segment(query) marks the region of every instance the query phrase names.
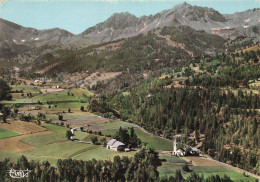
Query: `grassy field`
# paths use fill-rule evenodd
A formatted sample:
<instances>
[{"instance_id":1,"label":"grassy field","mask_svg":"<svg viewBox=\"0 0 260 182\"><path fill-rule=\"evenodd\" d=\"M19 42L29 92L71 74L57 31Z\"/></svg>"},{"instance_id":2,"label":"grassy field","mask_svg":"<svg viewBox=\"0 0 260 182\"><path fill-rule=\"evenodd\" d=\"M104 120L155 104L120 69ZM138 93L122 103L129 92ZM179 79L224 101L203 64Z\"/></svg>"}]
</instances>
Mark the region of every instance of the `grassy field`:
<instances>
[{"instance_id":1,"label":"grassy field","mask_svg":"<svg viewBox=\"0 0 260 182\"><path fill-rule=\"evenodd\" d=\"M53 108L51 109L58 110L62 110L60 109L67 111L69 107L70 108L72 113L74 110L78 110L79 111L81 106L83 106L85 109L88 105L88 103L74 102L62 102L64 103L59 103L55 104L57 105L57 108ZM48 106L49 105L45 106L48 107Z\"/></svg>"},{"instance_id":2,"label":"grassy field","mask_svg":"<svg viewBox=\"0 0 260 182\"><path fill-rule=\"evenodd\" d=\"M160 176L166 176L175 175L176 170L181 170L183 177L186 178L193 172L197 173L204 176L204 178L208 177L212 175L218 175L222 177L225 175L229 176L232 180L237 181L241 181L239 180L246 181L250 181L255 182L255 178L251 177L246 177L242 174L227 168L220 166L189 166L189 168L193 171L189 172L186 172L182 170L183 165L169 164L164 164L158 168L159 172L160 172Z\"/></svg>"},{"instance_id":3,"label":"grassy field","mask_svg":"<svg viewBox=\"0 0 260 182\"><path fill-rule=\"evenodd\" d=\"M80 88L74 88L70 90L72 91L71 92L75 95L82 97L85 97L92 96L95 94L93 93L88 90Z\"/></svg>"},{"instance_id":4,"label":"grassy field","mask_svg":"<svg viewBox=\"0 0 260 182\"><path fill-rule=\"evenodd\" d=\"M15 162L22 154L30 160L34 160L42 162L48 160L52 166L57 166L57 159L65 159L70 158L80 160L92 160L93 158L97 160L113 160L114 156L118 155L121 156L127 156L131 157L138 151L124 152L117 152L107 149L101 145L85 144L67 140L65 134L68 128L50 124L43 124L43 127L52 132L51 134L41 135L23 139L22 141L37 148L21 153L5 151L0 151L0 160L7 158ZM213 175L217 175L221 176L228 175L232 180L237 181L241 180L246 181L255 181L255 179L251 177L246 177L242 174L227 168L220 166L188 166L192 171L197 173L206 177ZM183 171L182 167L186 161L182 158L177 157L164 154L160 154L160 158L165 160L168 162L163 162L163 165L158 168L161 176L175 175L176 170L181 170L184 177L187 177L192 173ZM172 142L143 132L138 127L134 130L140 139L141 139L142 143L159 150L172 150ZM108 132L116 132L120 126L133 126L132 124L121 121L115 121L117 122L105 123L106 128L109 128ZM95 135L79 131L75 131L75 138L91 142L90 137ZM103 136L98 136L99 140Z\"/></svg>"},{"instance_id":5,"label":"grassy field","mask_svg":"<svg viewBox=\"0 0 260 182\"><path fill-rule=\"evenodd\" d=\"M112 159L115 155L119 155L123 156L124 155L133 156L136 151L128 153L120 153L112 151L107 149L101 145L97 145L81 143L66 140L65 134L68 128L58 126L50 124L44 124L43 126L49 130L53 132L53 134L44 135L40 136L36 136L24 139L23 142L25 142L36 147L34 150L31 150L24 153L26 157L27 156L32 160L35 156L39 156L39 160L50 159L52 165L56 165L56 161L60 158L62 159L69 158L81 160L90 160L94 158L98 160L99 159ZM87 141L91 141L90 137L95 135L86 133L87 132L75 131L75 138ZM98 136L99 140L103 136Z\"/></svg>"},{"instance_id":6,"label":"grassy field","mask_svg":"<svg viewBox=\"0 0 260 182\"><path fill-rule=\"evenodd\" d=\"M18 133L11 131L3 129L0 128L0 139L5 138L16 136L19 136L21 134L19 133Z\"/></svg>"},{"instance_id":7,"label":"grassy field","mask_svg":"<svg viewBox=\"0 0 260 182\"><path fill-rule=\"evenodd\" d=\"M135 129L135 132L139 138L140 138L143 145L146 145L153 148L157 150L168 150L166 151L172 150L172 141L157 137L143 132L139 129Z\"/></svg>"},{"instance_id":8,"label":"grassy field","mask_svg":"<svg viewBox=\"0 0 260 182\"><path fill-rule=\"evenodd\" d=\"M41 89L43 89L47 87L43 87L28 85L11 85L11 89L12 91L16 91L16 90L20 91L22 90L26 95L26 92L36 93L37 91L37 93L41 91Z\"/></svg>"},{"instance_id":9,"label":"grassy field","mask_svg":"<svg viewBox=\"0 0 260 182\"><path fill-rule=\"evenodd\" d=\"M140 139L142 143L143 146L148 146L157 150L165 150L169 151L172 150L172 141L161 138L158 137L150 134L145 133L138 128L135 128L135 132ZM114 136L118 130L119 129L114 129L110 130L102 131L102 134L105 135L111 135L113 138L113 134Z\"/></svg>"},{"instance_id":10,"label":"grassy field","mask_svg":"<svg viewBox=\"0 0 260 182\"><path fill-rule=\"evenodd\" d=\"M105 159L112 160L116 155L123 156L128 156L132 157L138 151L124 152L117 152L107 149L101 145L97 145L75 142L77 141L71 141L66 138L66 132L68 128L59 126L52 124L43 124L41 129L39 126L29 126L33 123L25 123L28 125L21 125L26 129L18 128L22 131L17 130L9 131L11 128L0 129L0 139L17 136L21 133L30 135L18 140L22 143L32 147L26 151L21 151L15 152L5 151L0 149L0 160L7 158L14 162L22 155L26 156L30 160L37 160L41 162L48 160L52 166L56 166L57 160L70 158L80 160L93 160L91 159L101 160ZM46 119L58 120L57 113L64 111L66 112L63 118L64 120L81 118L87 121L89 117L95 116L91 113L79 111L81 106L88 107L88 97L94 95L89 91L84 89L76 88L69 90L44 94L40 94L40 90L47 87L32 86L24 85L18 86L12 85L12 91L23 90L24 93L29 92L33 93L33 97L31 98L17 94L11 101L1 101L1 103L8 104L24 103L26 105L18 109L21 111L32 112L35 117L38 112L46 113ZM99 118L94 122L88 124L92 126L99 126L103 129L102 134L114 136L120 127L125 128L135 127L135 132L141 140L143 146L148 146L158 150L163 150L172 151L172 141L168 140L146 133L140 129L137 125L117 120L112 122L107 120L101 122ZM254 178L246 177L242 174L221 166L190 166L191 170L206 177L217 174L221 176L228 175L235 181L241 180L248 181L254 181ZM176 170L180 168L185 178L191 174L183 171L182 167L186 161L184 159L173 156L160 154L160 158L168 162L163 162L163 165L158 168L161 176L174 175ZM99 141L104 137L79 131L76 131L74 138L90 142L92 136L97 136ZM36 105L40 100L42 109L28 111L32 104ZM49 131L41 135L31 135L31 132L41 132L45 130L45 128ZM68 113L68 108L71 108L71 113ZM17 121L15 126L21 126ZM73 96L68 94L68 92L73 93ZM47 102L53 102L52 104L47 104ZM125 95L130 94L126 92ZM47 107L51 105L51 108Z\"/></svg>"},{"instance_id":11,"label":"grassy field","mask_svg":"<svg viewBox=\"0 0 260 182\"><path fill-rule=\"evenodd\" d=\"M50 124L46 124L46 123L42 126L44 127L48 130L53 132L57 135L60 135L65 137L65 134L68 129L69 128L61 127L56 125Z\"/></svg>"},{"instance_id":12,"label":"grassy field","mask_svg":"<svg viewBox=\"0 0 260 182\"><path fill-rule=\"evenodd\" d=\"M59 101L62 102L66 102L71 101L69 102L78 101L85 101L83 100L87 101L86 99L81 97L75 96L67 95L67 91L63 91L65 92L57 92L45 94L38 95L34 97L32 97L36 100L41 100L39 101L46 103L44 102L51 101L55 102Z\"/></svg>"},{"instance_id":13,"label":"grassy field","mask_svg":"<svg viewBox=\"0 0 260 182\"><path fill-rule=\"evenodd\" d=\"M124 156L133 157L135 153L139 152L138 151L124 152L116 152L105 148L99 145L99 146L91 151L84 152L79 154L79 155L73 157L73 159L82 160L90 160L94 158L94 159L99 160L113 160L114 157L118 155L118 156L122 157Z\"/></svg>"},{"instance_id":14,"label":"grassy field","mask_svg":"<svg viewBox=\"0 0 260 182\"><path fill-rule=\"evenodd\" d=\"M4 104L13 103L29 103L34 104L38 102L39 101L42 103L46 103L47 101L52 102L58 102L62 103L71 102L81 102L85 103L89 100L87 98L83 97L67 95L67 91L62 91L64 92L56 92L44 94L40 94L34 95L33 93L33 97L29 97L25 96L21 98L13 98L13 100L9 101L2 101L0 102Z\"/></svg>"},{"instance_id":15,"label":"grassy field","mask_svg":"<svg viewBox=\"0 0 260 182\"><path fill-rule=\"evenodd\" d=\"M46 145L57 142L66 141L67 139L63 136L55 134L50 134L46 135L35 136L21 140L24 142L36 147L40 147L41 146Z\"/></svg>"},{"instance_id":16,"label":"grassy field","mask_svg":"<svg viewBox=\"0 0 260 182\"><path fill-rule=\"evenodd\" d=\"M115 121L99 124L102 125L108 130L118 130L121 126L122 128L135 127L139 127L135 124L126 122L117 120L118 121Z\"/></svg>"},{"instance_id":17,"label":"grassy field","mask_svg":"<svg viewBox=\"0 0 260 182\"><path fill-rule=\"evenodd\" d=\"M48 130L53 132L53 134L43 135L35 136L21 140L24 142L36 147L46 146L47 145L58 142L67 141L67 139L65 135L68 128L58 126L50 124L44 124L43 127L44 127Z\"/></svg>"},{"instance_id":18,"label":"grassy field","mask_svg":"<svg viewBox=\"0 0 260 182\"><path fill-rule=\"evenodd\" d=\"M69 141L66 137L66 132L68 128L46 123L41 126L49 131L45 134L26 137L22 137L19 141L31 147L31 149L20 152L15 152L5 151L0 149L0 161L8 157L12 161L16 161L18 157L24 155L30 160L39 160L40 162L47 160L55 167L58 159L64 159L68 158L84 160L101 159L113 159L113 157L117 155L124 156L133 156L136 151L125 153L120 153L113 151L107 149L101 145L86 144L73 141ZM88 107L88 96L92 96L94 94L87 90L75 88L69 91L73 96L66 91L48 93L44 94L40 94L42 87L23 85L19 86L12 86L12 90L23 90L25 97L20 94L16 94L12 101L2 101L2 103L10 105L20 103L24 104L19 109L21 112L30 113L36 117L38 112L46 114L46 119L58 120L57 113L65 111L63 119L76 119L96 116L90 113L80 111L81 106ZM136 125L120 121L104 123L98 120L94 125L99 125L106 124L105 129L119 129L119 127L131 127ZM80 140L91 141L90 137L95 135L84 132L77 131L75 137ZM19 134L8 130L0 129L0 138L2 138L19 135ZM34 93L32 98L27 97L26 92ZM38 110L31 109L34 106L38 105L42 108ZM68 108L71 108L71 113L68 113ZM42 104L37 104L39 100ZM26 131L26 133L31 133L31 131ZM48 102L53 102L50 104L46 104ZM29 129L34 130L31 126ZM100 135L98 139L102 138ZM51 108L48 107L51 105Z\"/></svg>"},{"instance_id":19,"label":"grassy field","mask_svg":"<svg viewBox=\"0 0 260 182\"><path fill-rule=\"evenodd\" d=\"M128 123L126 122L117 120L117 121L110 122L104 123L103 123L97 126L104 126L106 130L101 132L103 133L101 134L107 135L111 135L111 136L115 135L117 131L118 131L121 126L123 128L138 127L137 125L132 123Z\"/></svg>"},{"instance_id":20,"label":"grassy field","mask_svg":"<svg viewBox=\"0 0 260 182\"><path fill-rule=\"evenodd\" d=\"M72 119L80 118L84 118L89 116L93 116L93 115L85 113L86 114L82 114L74 113L76 114L72 113L71 114L69 113L65 113L67 114L63 114L63 120ZM56 114L46 114L46 119L58 120L56 119L58 119L58 115ZM36 113L35 116L37 115Z\"/></svg>"},{"instance_id":21,"label":"grassy field","mask_svg":"<svg viewBox=\"0 0 260 182\"><path fill-rule=\"evenodd\" d=\"M115 130L110 130L102 131L103 136L104 135L108 135L107 136L109 135L113 136L117 133L115 132L118 132L118 129L113 129Z\"/></svg>"},{"instance_id":22,"label":"grassy field","mask_svg":"<svg viewBox=\"0 0 260 182\"><path fill-rule=\"evenodd\" d=\"M17 162L17 159L21 157L22 155L26 157L29 160L33 160L42 162L45 161L49 161L49 162L52 166L57 167L57 162L58 158L53 157L49 156L40 156L34 155L23 153L18 153L7 151L0 150L0 161L2 161L6 159L7 158L12 162Z\"/></svg>"},{"instance_id":23,"label":"grassy field","mask_svg":"<svg viewBox=\"0 0 260 182\"><path fill-rule=\"evenodd\" d=\"M124 155L133 156L136 151L135 151L128 153L120 153L112 151L107 149L101 145L97 145L81 143L70 141L63 141L61 142L57 142L38 147L37 149L26 152L27 155L32 156L36 156L54 158L62 158L60 159L70 158L80 160L92 160L93 158L98 160L101 159L112 159L114 156L119 155L123 156Z\"/></svg>"},{"instance_id":24,"label":"grassy field","mask_svg":"<svg viewBox=\"0 0 260 182\"><path fill-rule=\"evenodd\" d=\"M90 135L90 134L86 132L76 131L74 133L74 138L76 139L83 140Z\"/></svg>"},{"instance_id":25,"label":"grassy field","mask_svg":"<svg viewBox=\"0 0 260 182\"><path fill-rule=\"evenodd\" d=\"M33 136L28 138L22 139L22 141L37 148L27 151L22 153L18 153L6 151L0 151L0 160L4 160L6 158L10 158L11 161L16 161L17 158L23 155L27 157L30 160L38 160L41 162L47 160L52 164L50 165L56 166L57 159L63 159L70 158L84 160L91 160L92 158L101 159L105 159L111 157L119 153L109 150L104 147L100 145L95 145L75 142L67 140L66 136L66 132L69 128L61 127L56 125L48 124L43 124L43 127L54 133L50 134L36 136ZM79 138L86 138L89 134L78 131L76 136L82 136Z\"/></svg>"},{"instance_id":26,"label":"grassy field","mask_svg":"<svg viewBox=\"0 0 260 182\"><path fill-rule=\"evenodd\" d=\"M85 135L85 136L82 140L87 142L91 142L91 137L96 136L98 139L99 142L101 138L104 138L104 136L101 136L93 134L89 134Z\"/></svg>"},{"instance_id":27,"label":"grassy field","mask_svg":"<svg viewBox=\"0 0 260 182\"><path fill-rule=\"evenodd\" d=\"M172 156L164 154L160 154L159 156L161 160L162 159L167 160L167 162L182 163L187 163L187 161L182 158L174 156Z\"/></svg>"},{"instance_id":28,"label":"grassy field","mask_svg":"<svg viewBox=\"0 0 260 182\"><path fill-rule=\"evenodd\" d=\"M47 145L42 145L34 150L29 151L26 153L30 154L42 156L53 156L59 158L69 158L75 154L73 153L78 153L78 152L86 149L91 147L92 149L93 145L91 144L87 144L70 141L67 141L59 142L58 141Z\"/></svg>"}]
</instances>

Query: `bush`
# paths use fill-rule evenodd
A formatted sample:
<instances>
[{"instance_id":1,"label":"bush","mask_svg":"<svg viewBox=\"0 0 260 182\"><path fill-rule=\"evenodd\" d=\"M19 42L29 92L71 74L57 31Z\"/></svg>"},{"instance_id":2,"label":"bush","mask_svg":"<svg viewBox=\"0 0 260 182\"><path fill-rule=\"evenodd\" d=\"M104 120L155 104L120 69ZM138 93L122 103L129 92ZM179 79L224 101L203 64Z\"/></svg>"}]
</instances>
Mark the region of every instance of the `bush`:
<instances>
[{"instance_id":1,"label":"bush","mask_svg":"<svg viewBox=\"0 0 260 182\"><path fill-rule=\"evenodd\" d=\"M90 138L93 144L97 144L98 140L97 136L94 136L90 137Z\"/></svg>"},{"instance_id":2,"label":"bush","mask_svg":"<svg viewBox=\"0 0 260 182\"><path fill-rule=\"evenodd\" d=\"M190 172L191 171L187 164L184 164L186 165L182 167L183 171Z\"/></svg>"},{"instance_id":3,"label":"bush","mask_svg":"<svg viewBox=\"0 0 260 182\"><path fill-rule=\"evenodd\" d=\"M73 136L74 136L72 132L70 131L72 130L67 130L66 135L67 139L70 139L72 135Z\"/></svg>"},{"instance_id":4,"label":"bush","mask_svg":"<svg viewBox=\"0 0 260 182\"><path fill-rule=\"evenodd\" d=\"M81 106L80 109L82 111L84 111L84 106Z\"/></svg>"},{"instance_id":5,"label":"bush","mask_svg":"<svg viewBox=\"0 0 260 182\"><path fill-rule=\"evenodd\" d=\"M63 119L63 115L59 114L61 115L58 115L58 119L62 121Z\"/></svg>"}]
</instances>

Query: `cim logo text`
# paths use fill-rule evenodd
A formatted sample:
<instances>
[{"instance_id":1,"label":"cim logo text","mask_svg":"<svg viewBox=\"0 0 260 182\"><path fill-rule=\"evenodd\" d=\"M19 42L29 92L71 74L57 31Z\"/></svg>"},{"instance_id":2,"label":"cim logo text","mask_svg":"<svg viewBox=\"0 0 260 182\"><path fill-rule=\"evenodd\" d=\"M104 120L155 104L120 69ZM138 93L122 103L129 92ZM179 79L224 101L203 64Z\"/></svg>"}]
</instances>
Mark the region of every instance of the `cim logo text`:
<instances>
[{"instance_id":1,"label":"cim logo text","mask_svg":"<svg viewBox=\"0 0 260 182\"><path fill-rule=\"evenodd\" d=\"M28 170L16 170L11 168L11 169L6 172L9 173L10 177L13 178L23 178L28 177L29 173L31 170L26 169Z\"/></svg>"}]
</instances>

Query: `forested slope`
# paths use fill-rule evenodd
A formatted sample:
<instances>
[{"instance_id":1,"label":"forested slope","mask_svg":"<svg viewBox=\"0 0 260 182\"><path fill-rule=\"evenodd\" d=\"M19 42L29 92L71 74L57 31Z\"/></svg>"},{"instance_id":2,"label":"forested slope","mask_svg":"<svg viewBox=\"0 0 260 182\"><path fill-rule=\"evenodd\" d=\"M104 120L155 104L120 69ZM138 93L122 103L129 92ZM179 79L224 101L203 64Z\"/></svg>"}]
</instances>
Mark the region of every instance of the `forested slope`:
<instances>
[{"instance_id":1,"label":"forested slope","mask_svg":"<svg viewBox=\"0 0 260 182\"><path fill-rule=\"evenodd\" d=\"M150 132L157 134L170 139L176 134L181 134L189 135L195 131L196 139L193 144L201 147L204 152L217 159L254 172L259 173L259 124L259 120L260 98L258 80L260 76L259 51L253 51L249 52L225 53L216 56L204 59L166 73L161 77L145 82L139 86L130 89L126 92L116 92L105 95L99 99L92 99L89 109L94 112L106 113L114 110L119 111L121 119L136 123L140 125Z\"/></svg>"}]
</instances>

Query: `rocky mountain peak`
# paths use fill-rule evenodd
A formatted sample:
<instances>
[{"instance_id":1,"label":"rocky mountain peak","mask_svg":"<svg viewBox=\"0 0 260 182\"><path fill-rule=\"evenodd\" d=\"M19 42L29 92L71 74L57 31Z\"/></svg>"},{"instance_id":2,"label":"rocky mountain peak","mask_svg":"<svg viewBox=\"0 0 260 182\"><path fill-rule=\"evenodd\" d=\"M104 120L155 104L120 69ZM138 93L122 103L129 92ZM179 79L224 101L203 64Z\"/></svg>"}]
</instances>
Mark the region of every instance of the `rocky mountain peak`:
<instances>
[{"instance_id":1,"label":"rocky mountain peak","mask_svg":"<svg viewBox=\"0 0 260 182\"><path fill-rule=\"evenodd\" d=\"M123 29L127 27L135 26L138 21L138 19L137 17L133 15L128 12L123 12L125 13L116 13L111 16L108 20L104 22L103 28L110 28L119 29Z\"/></svg>"},{"instance_id":2,"label":"rocky mountain peak","mask_svg":"<svg viewBox=\"0 0 260 182\"><path fill-rule=\"evenodd\" d=\"M189 21L199 21L203 19L208 19L219 22L225 22L227 21L225 17L217 11L211 8L198 6L193 6L185 2L184 3L176 6L172 9L170 10L171 14L173 14L177 16L180 16L184 18Z\"/></svg>"},{"instance_id":3,"label":"rocky mountain peak","mask_svg":"<svg viewBox=\"0 0 260 182\"><path fill-rule=\"evenodd\" d=\"M142 34L148 33L149 31L165 27L183 25L188 26L196 30L202 30L208 33L216 34L226 38L234 38L242 35L252 37L256 39L259 39L259 17L259 8L229 15L223 15L211 8L206 7L194 6L184 2L184 3L176 6L171 9L158 13L155 15L143 16L138 18L134 15L128 12L116 13L114 14L105 21L85 30L82 34L75 35L65 30L58 29L38 30L32 28L28 28L0 19L0 41L9 43L22 44L29 42L45 41L44 42L56 41L60 43L71 43L80 40L83 42L86 40L98 43L112 41L125 38L132 37Z\"/></svg>"}]
</instances>

